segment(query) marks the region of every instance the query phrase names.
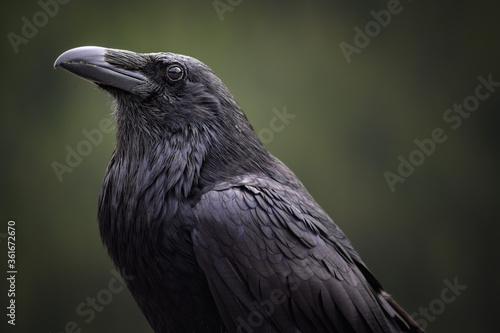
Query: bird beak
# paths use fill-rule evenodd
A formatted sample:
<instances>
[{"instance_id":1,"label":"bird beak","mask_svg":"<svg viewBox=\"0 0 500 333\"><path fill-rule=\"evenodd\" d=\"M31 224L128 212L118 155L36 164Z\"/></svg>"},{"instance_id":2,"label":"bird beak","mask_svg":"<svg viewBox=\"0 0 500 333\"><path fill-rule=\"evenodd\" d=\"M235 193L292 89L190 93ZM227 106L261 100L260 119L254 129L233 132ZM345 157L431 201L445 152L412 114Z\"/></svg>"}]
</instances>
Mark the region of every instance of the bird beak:
<instances>
[{"instance_id":1,"label":"bird beak","mask_svg":"<svg viewBox=\"0 0 500 333\"><path fill-rule=\"evenodd\" d=\"M115 50L92 46L80 47L68 50L59 56L54 63L54 68L61 67L70 72L76 75L99 85L109 86L129 92L133 94L137 93L139 87L148 81L147 77L136 71L118 67L106 61L106 55L110 52L120 52L120 50Z\"/></svg>"}]
</instances>

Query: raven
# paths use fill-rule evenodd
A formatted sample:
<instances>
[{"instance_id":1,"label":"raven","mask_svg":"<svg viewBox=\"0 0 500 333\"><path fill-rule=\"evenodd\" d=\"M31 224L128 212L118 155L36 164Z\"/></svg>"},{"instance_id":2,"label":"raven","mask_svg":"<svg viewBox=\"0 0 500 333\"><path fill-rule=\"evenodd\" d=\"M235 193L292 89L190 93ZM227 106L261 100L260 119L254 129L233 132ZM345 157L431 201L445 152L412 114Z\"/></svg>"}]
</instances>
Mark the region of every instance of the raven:
<instances>
[{"instance_id":1,"label":"raven","mask_svg":"<svg viewBox=\"0 0 500 333\"><path fill-rule=\"evenodd\" d=\"M382 288L343 233L311 196L297 178L283 163L266 151L243 112L225 86L209 67L194 58L172 53L156 53L142 54L124 50L87 46L72 49L61 54L54 64L98 85L114 98L117 127L117 143L103 181L98 210L100 234L115 265L134 277L128 283L128 288L155 332L402 332L423 332L416 323Z\"/></svg>"}]
</instances>

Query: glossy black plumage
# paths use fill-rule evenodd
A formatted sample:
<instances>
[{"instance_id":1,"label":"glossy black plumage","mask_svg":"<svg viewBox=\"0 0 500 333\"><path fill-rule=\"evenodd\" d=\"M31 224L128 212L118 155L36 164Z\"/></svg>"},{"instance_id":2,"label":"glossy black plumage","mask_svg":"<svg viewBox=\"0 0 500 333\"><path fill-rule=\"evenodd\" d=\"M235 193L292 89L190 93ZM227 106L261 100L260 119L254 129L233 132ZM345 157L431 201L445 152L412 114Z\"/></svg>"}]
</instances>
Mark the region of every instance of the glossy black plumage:
<instances>
[{"instance_id":1,"label":"glossy black plumage","mask_svg":"<svg viewBox=\"0 0 500 333\"><path fill-rule=\"evenodd\" d=\"M87 47L70 50L59 57L55 64L97 84L110 93L116 101L117 145L104 179L99 204L99 224L102 237L116 265L135 277L129 281L129 289L153 328L158 332L421 332L415 323L382 289L341 231L318 205L290 170L265 150L243 113L227 89L209 68L196 59L170 53L140 54L121 50Z\"/></svg>"}]
</instances>

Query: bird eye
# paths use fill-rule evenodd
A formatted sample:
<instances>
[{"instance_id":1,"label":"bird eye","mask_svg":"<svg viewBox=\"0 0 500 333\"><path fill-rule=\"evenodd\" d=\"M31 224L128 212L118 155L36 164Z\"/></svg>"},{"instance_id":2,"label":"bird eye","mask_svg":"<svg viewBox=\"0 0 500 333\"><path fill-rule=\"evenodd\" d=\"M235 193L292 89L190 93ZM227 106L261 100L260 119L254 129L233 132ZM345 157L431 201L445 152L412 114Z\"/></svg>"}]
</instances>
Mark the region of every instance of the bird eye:
<instances>
[{"instance_id":1,"label":"bird eye","mask_svg":"<svg viewBox=\"0 0 500 333\"><path fill-rule=\"evenodd\" d=\"M183 68L179 65L172 65L167 68L167 75L169 79L173 81L177 81L183 78L183 74L184 74Z\"/></svg>"}]
</instances>

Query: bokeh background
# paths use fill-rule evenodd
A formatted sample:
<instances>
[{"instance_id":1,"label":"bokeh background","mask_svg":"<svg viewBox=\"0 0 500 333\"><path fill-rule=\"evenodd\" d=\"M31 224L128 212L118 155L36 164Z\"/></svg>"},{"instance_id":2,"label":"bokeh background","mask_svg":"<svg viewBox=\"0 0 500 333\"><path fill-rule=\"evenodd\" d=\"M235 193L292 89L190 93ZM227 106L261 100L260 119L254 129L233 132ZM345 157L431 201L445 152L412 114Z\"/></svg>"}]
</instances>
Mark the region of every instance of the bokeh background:
<instances>
[{"instance_id":1,"label":"bokeh background","mask_svg":"<svg viewBox=\"0 0 500 333\"><path fill-rule=\"evenodd\" d=\"M3 277L7 268L7 221L15 220L17 229L17 326L6 325L7 287L5 276L0 279L1 327L18 332L152 332L127 290L109 293L109 283L114 281L113 266L100 241L97 224L97 202L101 181L115 143L114 133L104 133L102 141L59 181L52 166L55 161L66 165L67 146L74 149L86 139L82 131L98 129L101 121L110 115L111 100L93 85L51 65L59 54L68 49L88 44L148 52L169 51L194 56L209 65L227 85L259 133L269 129L274 109L296 116L280 131L274 131L265 146L296 173L311 193L350 238L368 266L405 309L426 325L427 332L498 332L500 284L499 263L499 138L500 86L455 130L442 119L445 111L474 93L480 75L500 82L500 5L493 1L401 1L398 12L348 63L339 45L343 42L354 45L355 27L362 29L375 17L369 12L387 9L388 1L215 1L196 1L70 1L64 4L49 0L40 2L52 5L44 23L43 6L35 0L2 3L0 24L2 33L0 71L1 75L0 254ZM384 178L385 171L397 173L399 154L406 158L417 148L413 140L429 138L434 128L442 128L448 138L402 183L397 183L393 193ZM26 42L13 47L8 34L23 35L23 25L36 19L39 25L36 32L25 27ZM443 302L443 293L450 298L445 280L467 286L452 302ZM97 304L93 319L76 311L92 309L88 300L98 297L107 304Z\"/></svg>"}]
</instances>

